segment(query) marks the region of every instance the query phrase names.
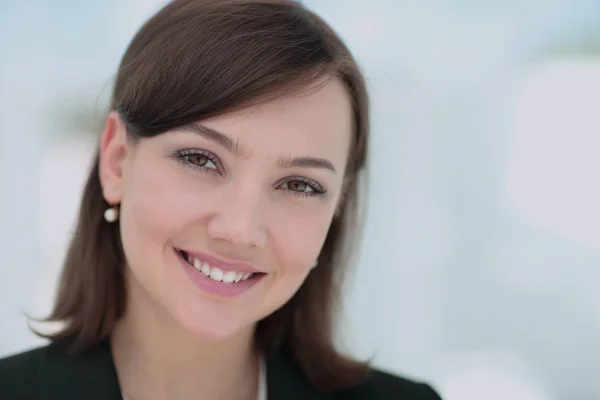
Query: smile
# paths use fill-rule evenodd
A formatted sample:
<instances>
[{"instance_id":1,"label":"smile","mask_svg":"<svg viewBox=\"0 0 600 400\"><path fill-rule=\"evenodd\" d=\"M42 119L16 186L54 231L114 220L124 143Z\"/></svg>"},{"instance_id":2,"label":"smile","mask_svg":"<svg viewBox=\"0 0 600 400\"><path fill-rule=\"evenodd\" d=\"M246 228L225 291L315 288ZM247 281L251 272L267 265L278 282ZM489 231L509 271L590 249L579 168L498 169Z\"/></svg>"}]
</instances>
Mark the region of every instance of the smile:
<instances>
[{"instance_id":1,"label":"smile","mask_svg":"<svg viewBox=\"0 0 600 400\"><path fill-rule=\"evenodd\" d=\"M222 269L192 256L188 253L181 251L182 255L187 262L197 270L201 272L206 276L217 282L230 283L237 283L251 278L254 274L253 272L233 271L232 270L228 271Z\"/></svg>"},{"instance_id":2,"label":"smile","mask_svg":"<svg viewBox=\"0 0 600 400\"><path fill-rule=\"evenodd\" d=\"M197 287L210 294L222 297L232 297L243 293L248 290L265 277L267 274L249 265L241 263L232 263L223 261L209 255L197 253L193 253L180 249L174 248L176 255L184 269L187 276Z\"/></svg>"}]
</instances>

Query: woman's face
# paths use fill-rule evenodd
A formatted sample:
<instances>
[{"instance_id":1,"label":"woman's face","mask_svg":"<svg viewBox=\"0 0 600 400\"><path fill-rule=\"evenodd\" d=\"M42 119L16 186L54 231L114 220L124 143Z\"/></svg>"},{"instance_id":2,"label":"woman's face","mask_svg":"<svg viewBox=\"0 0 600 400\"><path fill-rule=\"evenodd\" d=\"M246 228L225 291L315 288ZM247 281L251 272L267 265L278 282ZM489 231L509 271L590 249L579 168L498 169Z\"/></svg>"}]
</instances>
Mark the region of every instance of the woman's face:
<instances>
[{"instance_id":1,"label":"woman's face","mask_svg":"<svg viewBox=\"0 0 600 400\"><path fill-rule=\"evenodd\" d=\"M286 303L303 283L320 251L340 198L352 131L351 108L347 92L339 80L331 80L319 89L199 122L192 126L131 143L127 139L123 126L114 112L109 118L101 146L100 173L105 198L110 204L120 203L120 228L127 264L131 301L142 301L164 313L194 334L213 339L223 338L249 328Z\"/></svg>"}]
</instances>

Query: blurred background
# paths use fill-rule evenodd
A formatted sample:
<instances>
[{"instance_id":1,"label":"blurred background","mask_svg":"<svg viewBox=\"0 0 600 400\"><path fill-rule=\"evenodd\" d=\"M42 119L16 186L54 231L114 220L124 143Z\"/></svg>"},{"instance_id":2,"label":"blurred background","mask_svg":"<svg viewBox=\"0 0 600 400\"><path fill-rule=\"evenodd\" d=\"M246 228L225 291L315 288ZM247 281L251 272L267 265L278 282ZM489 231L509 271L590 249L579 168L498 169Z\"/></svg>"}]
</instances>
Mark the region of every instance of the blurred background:
<instances>
[{"instance_id":1,"label":"blurred background","mask_svg":"<svg viewBox=\"0 0 600 400\"><path fill-rule=\"evenodd\" d=\"M324 17L345 38L367 74L373 102L372 168L367 228L355 280L348 286L346 311L342 334L348 349L359 357L374 357L376 366L432 383L446 400L579 400L600 399L600 75L600 0L312 0L304 2ZM129 41L142 22L164 4L165 0L105 0L101 2L70 0L1 0L0 13L0 357L44 343L28 330L25 314L40 317L48 314L84 178L95 148L117 64Z\"/></svg>"}]
</instances>

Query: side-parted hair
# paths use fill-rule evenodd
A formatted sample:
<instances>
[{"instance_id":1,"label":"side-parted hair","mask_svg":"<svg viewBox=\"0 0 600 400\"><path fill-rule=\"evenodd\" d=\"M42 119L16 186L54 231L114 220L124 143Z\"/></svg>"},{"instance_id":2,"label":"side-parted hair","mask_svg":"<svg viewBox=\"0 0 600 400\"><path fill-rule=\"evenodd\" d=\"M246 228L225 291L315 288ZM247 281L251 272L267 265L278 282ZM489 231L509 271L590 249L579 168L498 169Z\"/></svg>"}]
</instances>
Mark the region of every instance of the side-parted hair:
<instances>
[{"instance_id":1,"label":"side-parted hair","mask_svg":"<svg viewBox=\"0 0 600 400\"><path fill-rule=\"evenodd\" d=\"M348 48L333 30L319 17L297 2L289 0L175 0L168 4L144 24L128 46L118 69L110 109L118 111L132 140L142 140L191 123L287 95L328 79L339 79L347 89L353 110L353 137L346 170L344 193L320 254L318 267L313 270L289 302L257 324L256 343L264 353L285 352L292 356L304 374L314 386L324 391L338 390L352 386L365 376L367 365L347 358L336 349L334 331L335 321L340 312L341 286L350 263L351 250L357 247L361 226L361 211L358 197L366 162L369 127L368 97L363 76ZM45 336L55 341L67 341L74 354L90 349L109 337L126 306L125 261L118 224L109 224L103 218L103 212L109 206L102 197L97 154L84 189L74 234L64 263L56 302L48 321L58 321L64 324L59 332Z\"/></svg>"}]
</instances>

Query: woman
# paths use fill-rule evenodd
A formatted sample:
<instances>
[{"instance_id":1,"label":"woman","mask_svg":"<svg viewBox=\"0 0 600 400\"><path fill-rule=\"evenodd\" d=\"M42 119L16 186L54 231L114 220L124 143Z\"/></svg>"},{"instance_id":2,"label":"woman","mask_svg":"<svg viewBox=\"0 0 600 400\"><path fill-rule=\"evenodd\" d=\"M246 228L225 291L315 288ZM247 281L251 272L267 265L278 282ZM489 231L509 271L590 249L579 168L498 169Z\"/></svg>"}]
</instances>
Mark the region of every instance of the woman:
<instances>
[{"instance_id":1,"label":"woman","mask_svg":"<svg viewBox=\"0 0 600 400\"><path fill-rule=\"evenodd\" d=\"M440 399L430 387L386 374L343 356L334 347L333 325L352 237L357 235L359 176L365 167L368 135L368 106L364 80L348 49L324 21L297 3L287 0L175 0L150 19L133 38L118 69L112 100L96 158L84 190L76 232L66 258L57 301L50 320L62 322L62 330L50 336L51 345L0 360L0 398L39 399L370 399Z\"/></svg>"}]
</instances>

